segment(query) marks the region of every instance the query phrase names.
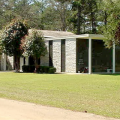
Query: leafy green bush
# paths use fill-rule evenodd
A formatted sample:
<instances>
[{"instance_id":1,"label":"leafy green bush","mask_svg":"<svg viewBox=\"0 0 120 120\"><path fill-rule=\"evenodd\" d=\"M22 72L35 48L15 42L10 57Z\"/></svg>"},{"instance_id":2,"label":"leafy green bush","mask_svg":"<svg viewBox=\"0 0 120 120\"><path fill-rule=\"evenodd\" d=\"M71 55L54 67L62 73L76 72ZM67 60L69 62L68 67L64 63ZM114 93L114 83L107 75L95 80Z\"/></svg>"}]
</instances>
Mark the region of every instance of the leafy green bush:
<instances>
[{"instance_id":1,"label":"leafy green bush","mask_svg":"<svg viewBox=\"0 0 120 120\"><path fill-rule=\"evenodd\" d=\"M44 73L48 73L50 67L48 66L40 66L40 69L41 67Z\"/></svg>"},{"instance_id":2,"label":"leafy green bush","mask_svg":"<svg viewBox=\"0 0 120 120\"><path fill-rule=\"evenodd\" d=\"M49 73L55 73L56 72L56 68L52 67L49 68Z\"/></svg>"},{"instance_id":3,"label":"leafy green bush","mask_svg":"<svg viewBox=\"0 0 120 120\"><path fill-rule=\"evenodd\" d=\"M56 72L56 68L48 66L38 66L37 70L35 71L38 73L55 73ZM23 65L22 68L23 72L34 72L35 68L35 66L33 65Z\"/></svg>"},{"instance_id":4,"label":"leafy green bush","mask_svg":"<svg viewBox=\"0 0 120 120\"><path fill-rule=\"evenodd\" d=\"M35 66L31 65L23 65L22 68L23 72L34 72L35 68Z\"/></svg>"}]
</instances>

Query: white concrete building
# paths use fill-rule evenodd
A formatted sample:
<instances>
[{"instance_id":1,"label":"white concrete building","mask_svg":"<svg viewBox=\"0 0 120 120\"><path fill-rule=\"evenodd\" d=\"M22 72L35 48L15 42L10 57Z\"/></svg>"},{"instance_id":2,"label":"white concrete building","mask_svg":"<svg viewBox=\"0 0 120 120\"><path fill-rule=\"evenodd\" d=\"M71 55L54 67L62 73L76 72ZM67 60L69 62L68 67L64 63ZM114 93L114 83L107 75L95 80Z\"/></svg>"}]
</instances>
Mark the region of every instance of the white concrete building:
<instances>
[{"instance_id":1,"label":"white concrete building","mask_svg":"<svg viewBox=\"0 0 120 120\"><path fill-rule=\"evenodd\" d=\"M72 33L68 32L58 31L54 31L42 30L43 33L45 38L45 42L47 47L48 53L46 56L40 58L40 65L43 66L53 66L56 68L57 72L78 73L87 73L91 74L93 72L111 72L115 73L117 68L117 72L120 72L120 66L119 62L120 58L116 54L120 51L120 47L116 47L117 48L117 52L115 52L115 45L114 45L112 49L109 50L104 47L104 42L102 41L104 38L102 35L90 34L76 35ZM13 58L8 57L4 54L3 53L1 57L0 55L1 70L5 70L8 69L7 66L8 60L10 64L11 62L11 68L13 68ZM21 57L20 60L20 69L22 72L22 66L25 65L29 65L34 64L34 63L31 57L27 58ZM117 61L117 67L115 64ZM116 58L115 55L117 56ZM117 58L116 60L114 59Z\"/></svg>"}]
</instances>

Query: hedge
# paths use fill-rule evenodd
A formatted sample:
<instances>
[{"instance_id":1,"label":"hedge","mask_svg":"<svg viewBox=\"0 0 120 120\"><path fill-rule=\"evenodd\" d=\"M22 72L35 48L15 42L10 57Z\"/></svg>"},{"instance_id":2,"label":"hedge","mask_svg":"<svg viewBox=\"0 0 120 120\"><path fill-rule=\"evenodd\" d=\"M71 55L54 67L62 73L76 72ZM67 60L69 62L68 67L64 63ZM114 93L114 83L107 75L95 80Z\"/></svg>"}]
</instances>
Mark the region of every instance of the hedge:
<instances>
[{"instance_id":1,"label":"hedge","mask_svg":"<svg viewBox=\"0 0 120 120\"><path fill-rule=\"evenodd\" d=\"M56 72L56 68L48 66L38 66L37 71L35 72L40 73L55 73ZM23 65L22 68L23 72L28 72L26 73L30 72L34 72L35 68L35 66L33 65Z\"/></svg>"}]
</instances>

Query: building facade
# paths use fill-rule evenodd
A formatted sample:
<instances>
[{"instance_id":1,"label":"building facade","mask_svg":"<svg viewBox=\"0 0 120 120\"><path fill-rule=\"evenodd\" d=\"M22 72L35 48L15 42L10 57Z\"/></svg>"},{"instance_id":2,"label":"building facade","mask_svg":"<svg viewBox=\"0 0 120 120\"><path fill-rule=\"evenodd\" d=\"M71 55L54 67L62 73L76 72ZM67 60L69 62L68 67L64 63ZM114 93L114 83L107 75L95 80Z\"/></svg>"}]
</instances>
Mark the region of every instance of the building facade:
<instances>
[{"instance_id":1,"label":"building facade","mask_svg":"<svg viewBox=\"0 0 120 120\"><path fill-rule=\"evenodd\" d=\"M116 51L115 47L115 44L112 49L107 49L104 47L104 43L102 40L105 38L101 35L92 34L76 35L68 32L54 31L42 31L44 35L45 39L45 45L46 43L48 53L44 56L40 58L40 65L43 66L53 66L56 68L56 72L76 73L87 73L91 74L93 72L110 72L115 73L116 68L118 73L119 72L120 72L119 62L120 58L115 54L120 51L118 46ZM8 68L8 62L10 67L11 64L11 68L13 70L14 62L12 57L8 57L4 54L3 53L0 57L1 61L1 70L5 70L7 69L9 70L10 68ZM20 60L20 71L22 71L22 66L25 65L30 65L33 63L31 57L21 57ZM117 61L117 67L115 64Z\"/></svg>"}]
</instances>

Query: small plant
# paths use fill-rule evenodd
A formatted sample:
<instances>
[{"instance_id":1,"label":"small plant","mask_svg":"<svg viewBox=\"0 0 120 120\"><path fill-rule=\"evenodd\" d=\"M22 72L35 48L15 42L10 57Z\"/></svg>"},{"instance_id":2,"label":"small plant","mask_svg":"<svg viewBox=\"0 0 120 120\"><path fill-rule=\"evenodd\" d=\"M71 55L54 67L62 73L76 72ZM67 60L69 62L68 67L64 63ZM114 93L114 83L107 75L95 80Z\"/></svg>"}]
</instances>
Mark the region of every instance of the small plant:
<instances>
[{"instance_id":1,"label":"small plant","mask_svg":"<svg viewBox=\"0 0 120 120\"><path fill-rule=\"evenodd\" d=\"M49 73L55 73L56 72L56 68L52 67L50 68L49 69Z\"/></svg>"}]
</instances>

